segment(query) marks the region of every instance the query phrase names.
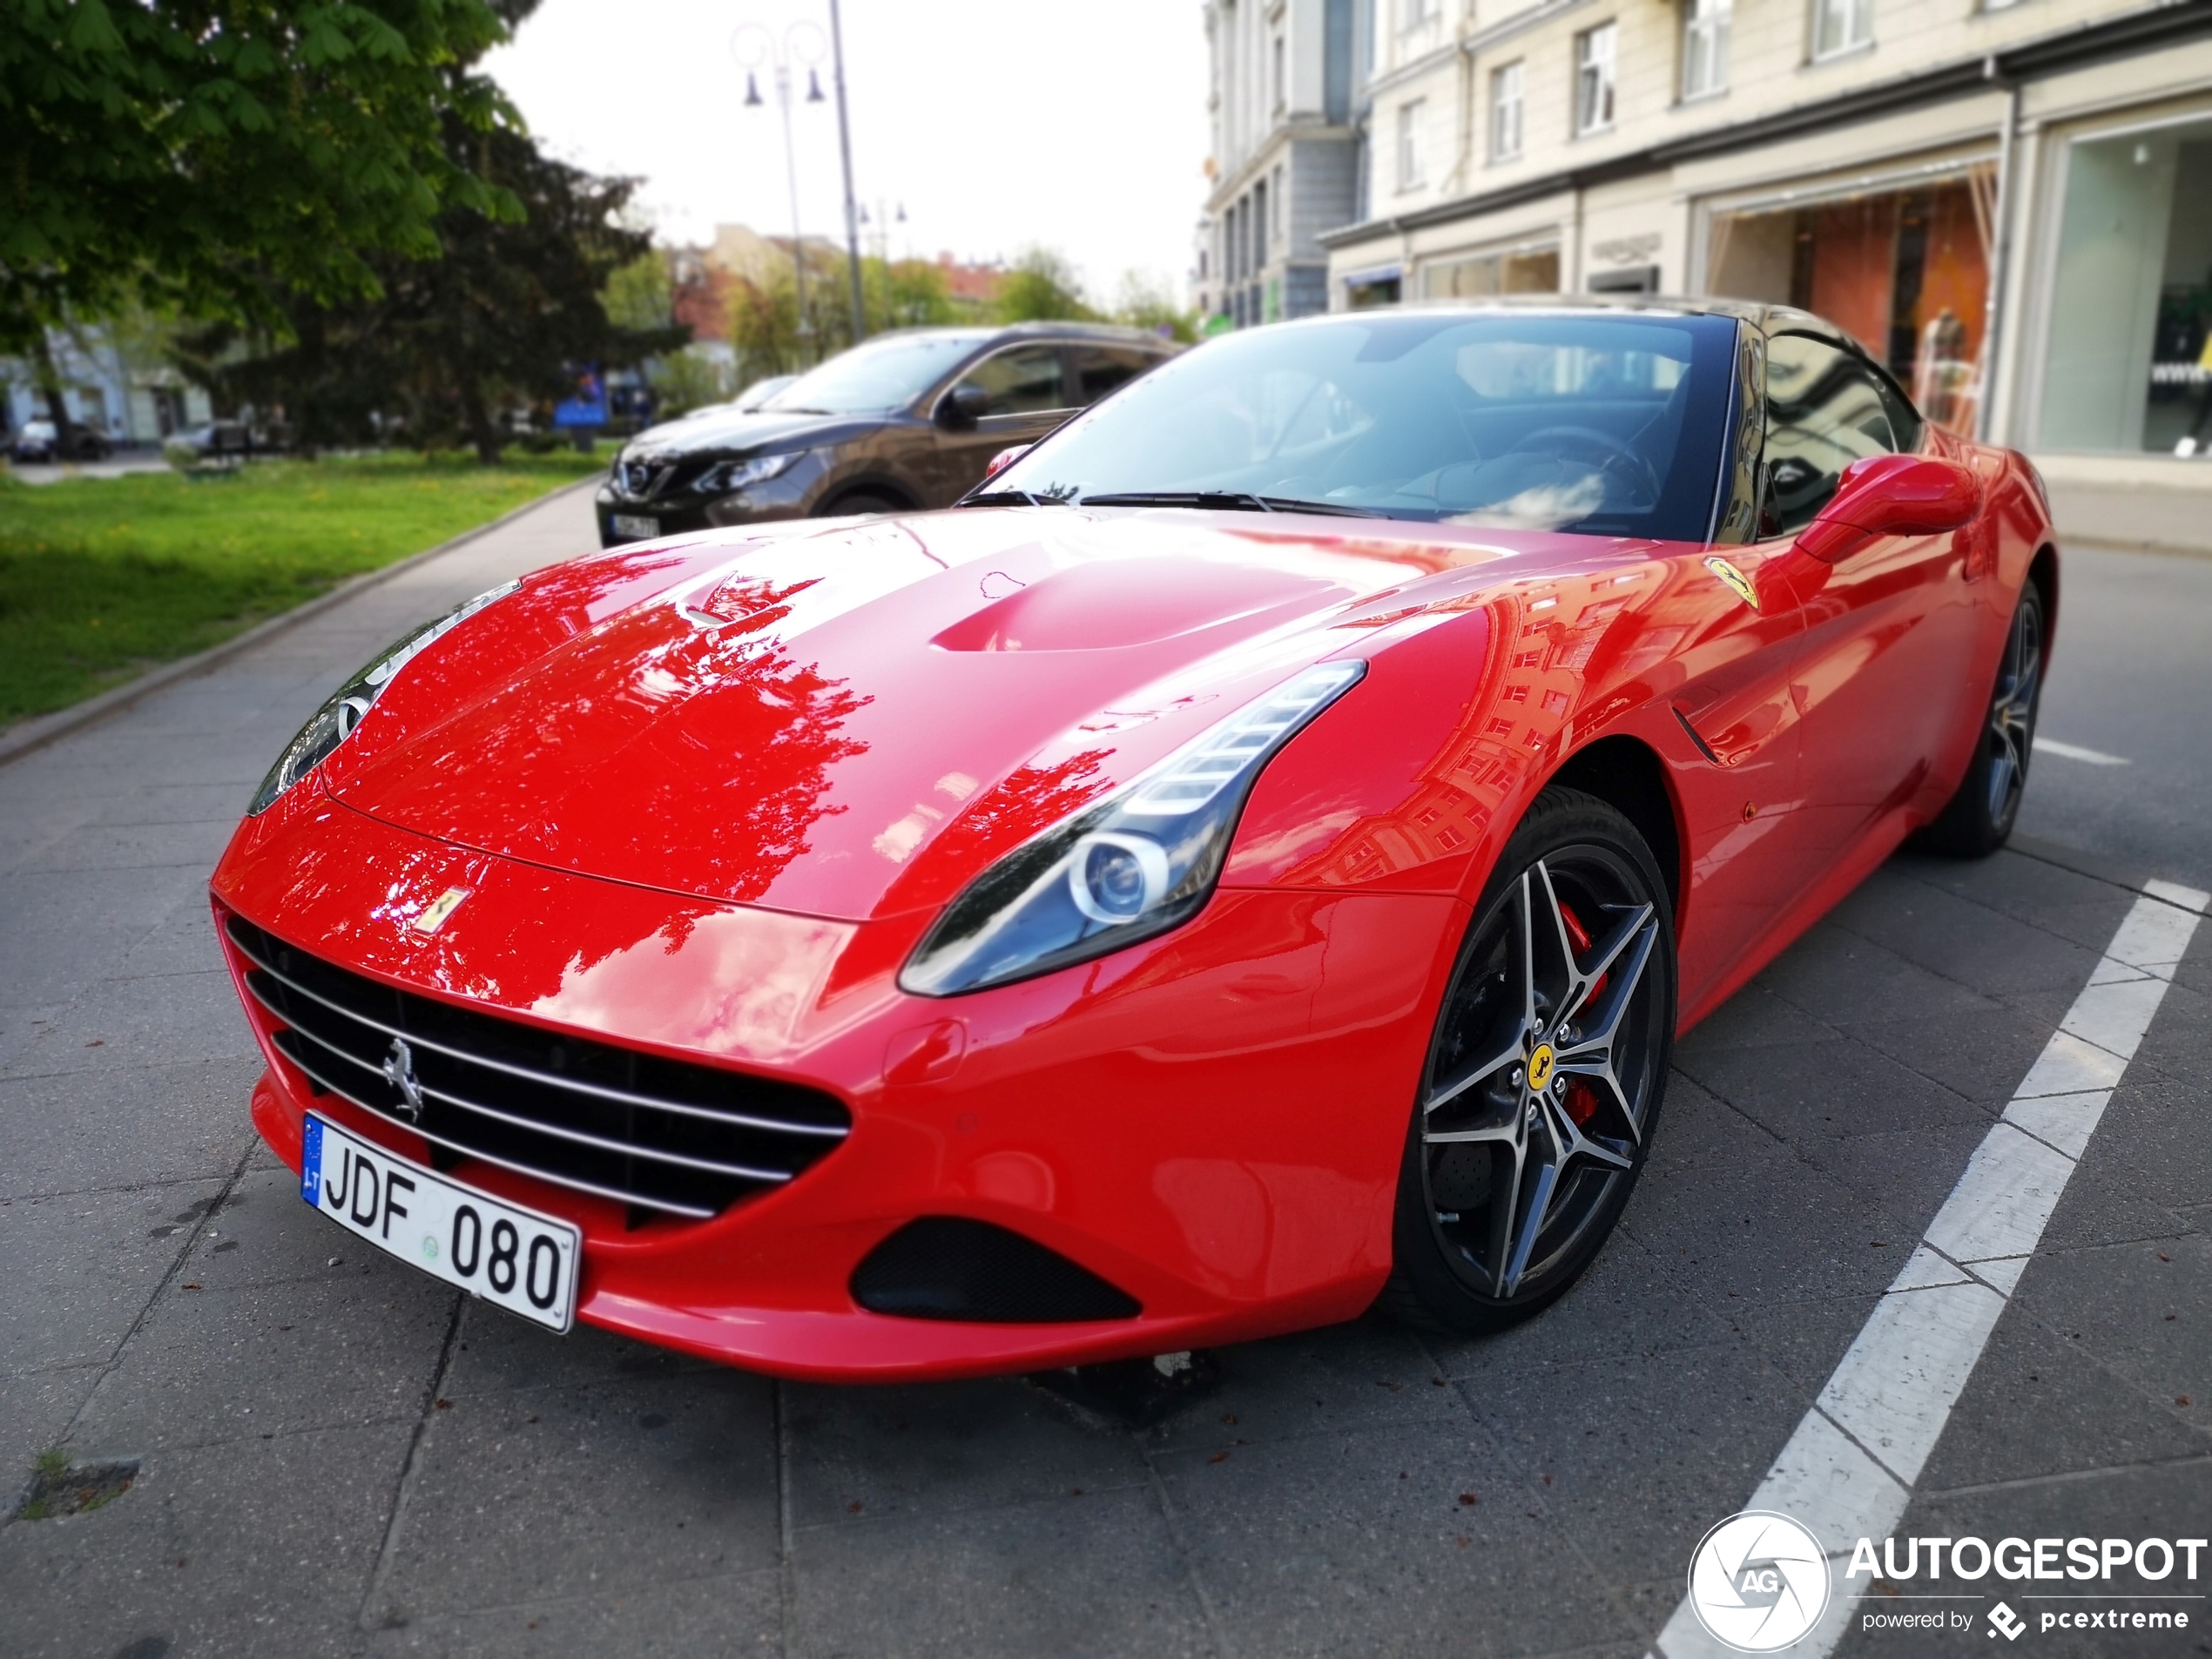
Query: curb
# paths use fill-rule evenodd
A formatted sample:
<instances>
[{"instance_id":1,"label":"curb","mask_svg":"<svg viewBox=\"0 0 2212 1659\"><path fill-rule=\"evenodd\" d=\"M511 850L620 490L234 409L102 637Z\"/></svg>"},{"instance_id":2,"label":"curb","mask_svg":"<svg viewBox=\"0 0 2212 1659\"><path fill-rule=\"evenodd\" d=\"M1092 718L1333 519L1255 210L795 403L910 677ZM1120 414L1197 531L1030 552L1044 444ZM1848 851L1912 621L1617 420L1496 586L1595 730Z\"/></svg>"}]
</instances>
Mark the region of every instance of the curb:
<instances>
[{"instance_id":1,"label":"curb","mask_svg":"<svg viewBox=\"0 0 2212 1659\"><path fill-rule=\"evenodd\" d=\"M559 486L451 539L383 567L350 577L325 592L201 651L152 670L132 680L65 709L23 721L0 732L0 767L97 723L178 682L195 677L375 585L460 548L565 495L597 485L597 475L588 475L570 484Z\"/></svg>"}]
</instances>

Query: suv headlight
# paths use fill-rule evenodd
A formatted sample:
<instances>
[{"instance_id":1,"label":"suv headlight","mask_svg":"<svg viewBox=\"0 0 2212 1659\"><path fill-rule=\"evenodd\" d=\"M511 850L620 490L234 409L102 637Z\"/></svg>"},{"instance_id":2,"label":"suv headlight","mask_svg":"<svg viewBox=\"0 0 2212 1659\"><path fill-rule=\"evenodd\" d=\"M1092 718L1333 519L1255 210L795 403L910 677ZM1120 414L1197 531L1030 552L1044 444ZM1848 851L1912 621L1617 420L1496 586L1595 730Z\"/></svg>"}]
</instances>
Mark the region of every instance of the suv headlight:
<instances>
[{"instance_id":1,"label":"suv headlight","mask_svg":"<svg viewBox=\"0 0 2212 1659\"><path fill-rule=\"evenodd\" d=\"M899 983L908 993L941 997L1008 983L1105 954L1182 924L1201 909L1217 879L1237 819L1258 772L1284 744L1365 675L1365 661L1331 661L1305 671L1153 766L1114 794L1024 843L980 875L949 905L903 968Z\"/></svg>"},{"instance_id":2,"label":"suv headlight","mask_svg":"<svg viewBox=\"0 0 2212 1659\"><path fill-rule=\"evenodd\" d=\"M519 588L520 579L513 579L469 601L428 626L413 631L371 660L370 664L344 684L303 726L279 758L258 789L247 810L247 817L259 816L336 749L354 730L387 686L415 655L471 616Z\"/></svg>"},{"instance_id":3,"label":"suv headlight","mask_svg":"<svg viewBox=\"0 0 2212 1659\"><path fill-rule=\"evenodd\" d=\"M765 455L716 464L702 475L695 487L701 494L725 494L738 491L778 477L792 468L808 451L801 450Z\"/></svg>"}]
</instances>

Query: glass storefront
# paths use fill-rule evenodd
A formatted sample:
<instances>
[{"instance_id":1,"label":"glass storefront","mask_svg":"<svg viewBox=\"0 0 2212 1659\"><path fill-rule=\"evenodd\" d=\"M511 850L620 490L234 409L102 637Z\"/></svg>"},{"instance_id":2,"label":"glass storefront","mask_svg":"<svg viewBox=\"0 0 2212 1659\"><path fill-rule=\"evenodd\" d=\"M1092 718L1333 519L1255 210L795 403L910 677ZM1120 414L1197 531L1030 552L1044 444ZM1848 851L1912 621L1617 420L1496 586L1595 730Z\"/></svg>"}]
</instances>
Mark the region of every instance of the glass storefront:
<instances>
[{"instance_id":1,"label":"glass storefront","mask_svg":"<svg viewBox=\"0 0 2212 1659\"><path fill-rule=\"evenodd\" d=\"M1421 294L1424 299L1480 298L1505 293L1558 293L1560 286L1560 254L1556 245L1518 248L1467 257L1453 258L1429 263L1420 270Z\"/></svg>"},{"instance_id":2,"label":"glass storefront","mask_svg":"<svg viewBox=\"0 0 2212 1659\"><path fill-rule=\"evenodd\" d=\"M2046 449L2204 455L2212 445L2212 117L2147 131L2074 140L2065 156L2060 219L2036 442Z\"/></svg>"},{"instance_id":3,"label":"glass storefront","mask_svg":"<svg viewBox=\"0 0 2212 1659\"><path fill-rule=\"evenodd\" d=\"M1979 164L1904 187L1853 192L1778 207L1717 212L1712 216L1706 288L1715 295L1791 304L1814 312L1845 329L1892 371L1930 421L1970 435L1975 428L1981 383L1995 179L1993 165Z\"/></svg>"}]
</instances>

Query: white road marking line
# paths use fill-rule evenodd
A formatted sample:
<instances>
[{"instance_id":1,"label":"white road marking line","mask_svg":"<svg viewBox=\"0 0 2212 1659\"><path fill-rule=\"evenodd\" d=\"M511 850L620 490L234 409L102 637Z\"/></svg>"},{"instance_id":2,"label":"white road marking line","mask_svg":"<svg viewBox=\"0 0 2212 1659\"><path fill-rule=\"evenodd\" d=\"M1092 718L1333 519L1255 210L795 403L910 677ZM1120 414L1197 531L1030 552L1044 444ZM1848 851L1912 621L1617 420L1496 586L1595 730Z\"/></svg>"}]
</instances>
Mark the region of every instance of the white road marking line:
<instances>
[{"instance_id":1,"label":"white road marking line","mask_svg":"<svg viewBox=\"0 0 2212 1659\"><path fill-rule=\"evenodd\" d=\"M2120 766L2132 764L2128 759L2090 748L2072 745L2039 735L2033 739L2033 751L2038 754L2047 754L2101 766Z\"/></svg>"},{"instance_id":2,"label":"white road marking line","mask_svg":"<svg viewBox=\"0 0 2212 1659\"><path fill-rule=\"evenodd\" d=\"M2130 909L2083 989L1904 1266L1744 1508L1789 1514L1810 1527L1829 1552L1835 1591L1818 1625L1791 1650L1804 1659L1826 1659L1850 1626L1858 1598L1840 1575L1858 1539L1888 1536L1902 1518L1916 1482L2111 1096L2150 1023L2212 894L2155 880ZM1723 1659L1730 1651L1710 1638L1685 1599L1659 1635L1652 1659Z\"/></svg>"}]
</instances>

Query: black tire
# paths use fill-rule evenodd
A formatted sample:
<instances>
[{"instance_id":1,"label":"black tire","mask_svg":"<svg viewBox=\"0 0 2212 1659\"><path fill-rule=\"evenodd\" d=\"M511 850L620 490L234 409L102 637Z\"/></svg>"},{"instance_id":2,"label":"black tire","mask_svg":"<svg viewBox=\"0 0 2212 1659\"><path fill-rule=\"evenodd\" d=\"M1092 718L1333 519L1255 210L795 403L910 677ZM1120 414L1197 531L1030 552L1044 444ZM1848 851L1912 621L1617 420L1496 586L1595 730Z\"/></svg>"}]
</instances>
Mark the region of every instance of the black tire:
<instances>
[{"instance_id":1,"label":"black tire","mask_svg":"<svg viewBox=\"0 0 2212 1659\"><path fill-rule=\"evenodd\" d=\"M2023 589L2007 639L1974 756L1951 800L1919 839L1931 849L1964 858L1985 858L2004 846L2016 821L2032 756L2034 728L2040 707L2046 624L2043 597L2032 579Z\"/></svg>"},{"instance_id":2,"label":"black tire","mask_svg":"<svg viewBox=\"0 0 2212 1659\"><path fill-rule=\"evenodd\" d=\"M857 491L840 497L820 516L839 516L894 513L907 510L906 504L887 496L872 491Z\"/></svg>"},{"instance_id":3,"label":"black tire","mask_svg":"<svg viewBox=\"0 0 2212 1659\"><path fill-rule=\"evenodd\" d=\"M1393 1269L1379 1305L1414 1326L1447 1333L1486 1334L1527 1318L1561 1296L1589 1265L1619 1217L1644 1163L1664 1094L1676 1014L1676 970L1671 907L1657 861L1629 820L1602 800L1577 791L1554 787L1540 797L1510 840L1477 907L1439 1015L1401 1164L1393 1236Z\"/></svg>"}]
</instances>

